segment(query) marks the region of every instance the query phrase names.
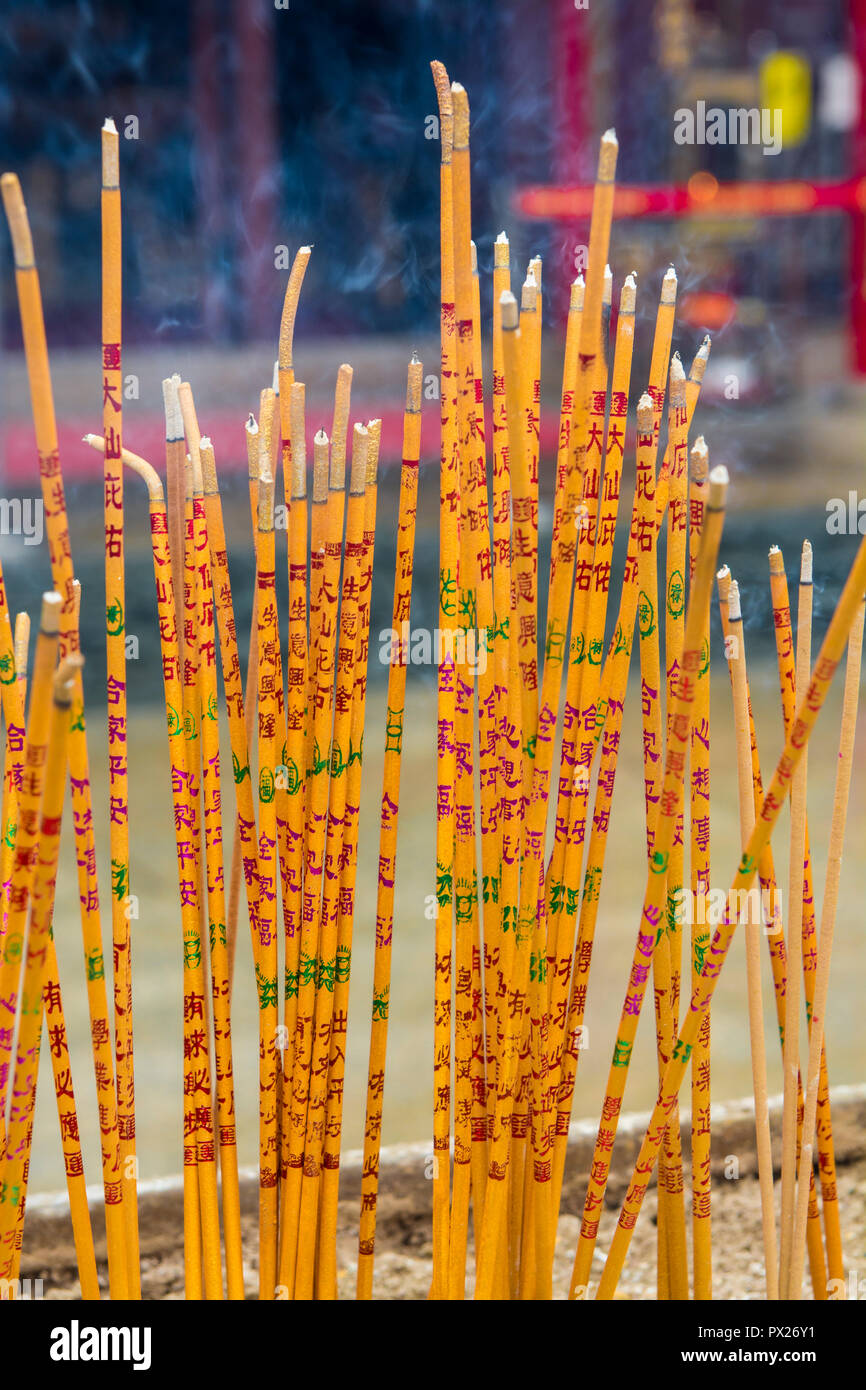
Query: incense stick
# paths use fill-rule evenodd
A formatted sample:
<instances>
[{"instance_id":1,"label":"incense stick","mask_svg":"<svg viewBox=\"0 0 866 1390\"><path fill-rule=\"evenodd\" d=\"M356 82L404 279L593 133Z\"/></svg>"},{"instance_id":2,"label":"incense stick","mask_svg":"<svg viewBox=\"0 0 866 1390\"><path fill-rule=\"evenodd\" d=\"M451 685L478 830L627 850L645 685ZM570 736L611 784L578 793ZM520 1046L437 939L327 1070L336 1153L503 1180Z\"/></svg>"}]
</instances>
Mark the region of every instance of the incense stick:
<instances>
[{"instance_id":1,"label":"incense stick","mask_svg":"<svg viewBox=\"0 0 866 1390\"><path fill-rule=\"evenodd\" d=\"M813 1143L822 1077L823 1040L829 988L830 969L853 760L858 707L864 621L865 601L861 601L850 630L844 688L843 706L828 859L815 976L815 988L810 1015L810 1030L797 1195L791 1244L788 1296L794 1300L801 1297L806 1230L814 1148Z\"/></svg>"},{"instance_id":2,"label":"incense stick","mask_svg":"<svg viewBox=\"0 0 866 1390\"><path fill-rule=\"evenodd\" d=\"M802 942L808 754L805 749L792 782L789 864L786 1013L783 1055L783 1124L779 1285L781 1298L790 1299L790 1260L793 1229L796 1176L800 1006L802 975ZM796 704L800 706L807 688L811 660L812 581L812 551L807 540L802 549L797 624Z\"/></svg>"},{"instance_id":3,"label":"incense stick","mask_svg":"<svg viewBox=\"0 0 866 1390\"><path fill-rule=\"evenodd\" d=\"M768 842L803 751L823 703L842 654L866 586L866 543L862 541L823 641L806 694L798 704L796 716L748 844L733 880L732 892L747 891L755 875L761 851ZM708 1007L736 926L726 918L715 934L702 971L700 984L694 993L646 1133L637 1156L633 1178L617 1224L597 1296L612 1298L662 1138L671 1097L677 1094L703 1015ZM709 503L704 523L709 521Z\"/></svg>"},{"instance_id":4,"label":"incense stick","mask_svg":"<svg viewBox=\"0 0 866 1390\"><path fill-rule=\"evenodd\" d=\"M760 966L760 945L757 933L762 924L750 897L742 918L745 938L748 1006L756 1132L756 1142L767 1294L768 1300L778 1300L779 1294L773 1178L773 1166L768 1105L766 1063ZM741 840L744 848L756 823L753 790L749 700L746 671L745 639L738 583L734 579L727 584L728 624L726 643L733 693ZM724 602L723 586L720 580L720 599Z\"/></svg>"}]
</instances>

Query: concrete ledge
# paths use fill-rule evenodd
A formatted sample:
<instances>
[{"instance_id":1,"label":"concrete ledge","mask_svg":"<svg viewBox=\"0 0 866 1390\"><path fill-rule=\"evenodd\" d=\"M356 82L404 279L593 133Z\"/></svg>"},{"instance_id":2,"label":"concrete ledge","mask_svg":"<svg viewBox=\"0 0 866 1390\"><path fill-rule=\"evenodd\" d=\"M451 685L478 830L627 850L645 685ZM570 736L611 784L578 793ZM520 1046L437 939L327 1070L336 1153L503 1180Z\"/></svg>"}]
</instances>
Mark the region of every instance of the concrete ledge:
<instances>
[{"instance_id":1,"label":"concrete ledge","mask_svg":"<svg viewBox=\"0 0 866 1390\"><path fill-rule=\"evenodd\" d=\"M377 1229L379 1247L416 1250L429 1240L432 1186L428 1178L431 1149L429 1142L391 1146L382 1151L380 1163L380 1199ZM47 1272L58 1282L74 1273L76 1266L66 1192L35 1195L27 1202L21 1272L23 1278ZM183 1214L183 1178L172 1176L139 1185L141 1257L164 1258L182 1250ZM753 1100L749 1099L713 1104L711 1164L713 1177L723 1177L726 1160L735 1155L742 1178L757 1173ZM836 1160L840 1168L866 1156L866 1085L832 1087L831 1102ZM650 1116L648 1111L624 1114L620 1121L606 1198L607 1207L619 1206ZM571 1124L562 1211L578 1214L597 1131L596 1121L582 1120ZM344 1232L357 1227L362 1161L361 1150L346 1151L341 1165L340 1226ZM254 1231L258 1200L257 1171L246 1167L241 1172L241 1203L245 1227ZM105 1247L101 1185L88 1188L98 1260L105 1260ZM770 1112L776 1161L781 1151L781 1095L770 1099ZM689 1152L690 1116L684 1111L680 1122L685 1154Z\"/></svg>"}]
</instances>

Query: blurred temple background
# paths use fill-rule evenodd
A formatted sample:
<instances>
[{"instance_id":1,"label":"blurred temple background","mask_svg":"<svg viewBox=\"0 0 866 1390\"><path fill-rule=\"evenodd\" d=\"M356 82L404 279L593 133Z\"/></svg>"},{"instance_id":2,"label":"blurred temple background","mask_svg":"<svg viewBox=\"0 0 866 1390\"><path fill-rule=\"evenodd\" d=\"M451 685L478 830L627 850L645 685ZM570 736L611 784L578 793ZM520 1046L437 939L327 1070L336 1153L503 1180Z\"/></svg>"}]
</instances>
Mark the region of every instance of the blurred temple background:
<instances>
[{"instance_id":1,"label":"blurred temple background","mask_svg":"<svg viewBox=\"0 0 866 1390\"><path fill-rule=\"evenodd\" d=\"M300 311L299 334L429 333L437 280L437 134L429 58L437 55L469 89L473 117L474 211L482 266L501 223L512 233L517 254L543 253L551 288L546 312L558 324L586 231L586 217L570 217L568 199L552 195L591 181L599 133L614 124L620 138L619 180L668 194L674 222L633 199L615 245L619 263L646 272L675 250L681 292L714 291L688 307L695 324L730 333L799 312L862 327L864 210L859 181L866 176L866 144L860 88L866 49L864 0L604 0L475 0L315 4L297 0L191 0L189 5L7 1L0 33L0 158L23 178L37 240L49 336L54 347L91 344L98 334L98 130L109 113L124 133L125 331L129 343L246 343L273 338L277 314L275 248L316 243ZM773 155L725 130L720 144L676 143L675 112L702 102L708 108L781 110L783 147ZM739 216L716 216L715 185L743 194ZM6 297L3 340L16 341L15 307ZM526 199L526 189L539 185L551 196ZM858 343L857 360L866 367L866 344Z\"/></svg>"}]
</instances>

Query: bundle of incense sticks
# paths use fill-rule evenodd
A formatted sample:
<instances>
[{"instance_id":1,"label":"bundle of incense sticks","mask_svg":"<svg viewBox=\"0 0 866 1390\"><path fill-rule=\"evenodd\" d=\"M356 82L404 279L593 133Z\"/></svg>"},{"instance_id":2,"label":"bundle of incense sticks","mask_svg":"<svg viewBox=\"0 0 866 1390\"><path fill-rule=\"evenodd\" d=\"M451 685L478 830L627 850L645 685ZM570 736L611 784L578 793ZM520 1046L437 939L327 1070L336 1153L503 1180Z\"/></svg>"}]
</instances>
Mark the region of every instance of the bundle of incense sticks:
<instances>
[{"instance_id":1,"label":"bundle of incense sticks","mask_svg":"<svg viewBox=\"0 0 866 1390\"><path fill-rule=\"evenodd\" d=\"M812 551L804 545L794 638L782 553L769 551L785 749L765 793L749 693L743 613L749 598L719 561L728 477L690 433L711 343L701 342L687 371L672 347L678 285L672 266L662 279L647 382L632 383L637 277L624 275L613 314L615 275L608 264L618 143L612 130L601 138L586 271L573 285L566 325L556 460L540 456L542 261L532 258L517 295L505 232L494 243L490 394L483 381L481 280L472 236L468 94L433 62L441 138L441 438L433 981L432 1299L551 1299L554 1261L596 934L599 916L632 648L638 647L646 848L634 951L621 962L623 991L568 1295L613 1298L645 1192L658 1163L658 1298L712 1298L710 1143L710 1002L737 922L743 922L767 1298L800 1298L806 1255L816 1299L844 1276L824 1028L857 713L866 580L866 541L859 551L810 678ZM134 1086L133 963L130 935L124 557L127 511L141 527L147 492L167 730L180 927L175 967L182 979L183 1244L186 1298L243 1299L256 1266L259 1299L338 1297L337 1224L381 421L351 421L352 367L339 367L331 428L307 435L305 384L295 378L293 331L310 247L298 250L284 295L275 371L244 426L255 586L245 673L214 448L199 422L191 383L165 378L165 473L127 448L121 433L121 175L116 129L108 120L102 133L102 432L84 439L104 460L107 678L113 995L107 989L78 636L80 590L74 577L39 284L25 204L15 175L3 176L48 533L52 589L44 597L30 674L26 614L12 622L0 571L0 696L5 729L0 966L0 1278L11 1293L20 1260L43 1018L48 1036L82 1297L101 1296L52 924L65 789L69 777L94 1075L99 1113L110 1297L141 1297L134 1120L148 1102ZM375 922L358 924L374 963L355 1296L373 1297L396 881L421 423L422 363L413 354L407 371L389 659ZM710 893L710 606L716 580L733 699L742 855L713 938L682 904ZM632 1050L651 975L659 1085L657 1100L598 1284L593 1266ZM258 999L258 1240L244 1248L237 1146L232 997L247 986ZM846 646L847 660L826 887L817 916L807 819L807 741ZM759 936L768 942L785 1076L780 1212L774 1199ZM752 880L777 904L770 835L791 790L788 914L767 913ZM539 585L539 493L550 477L553 496L549 572ZM687 1069L691 1080L691 1152L684 1155L677 1102ZM235 950L244 915L250 927L252 979L235 979ZM227 729L235 798L223 801L222 715ZM616 527L628 526L623 578L612 584ZM276 540L278 474L288 521L285 551ZM620 522L618 501L634 466L631 521ZM277 565L287 566L288 610L280 612ZM801 1000L805 1000L809 1052L799 1056ZM687 1239L686 1186L691 1186L691 1257Z\"/></svg>"}]
</instances>

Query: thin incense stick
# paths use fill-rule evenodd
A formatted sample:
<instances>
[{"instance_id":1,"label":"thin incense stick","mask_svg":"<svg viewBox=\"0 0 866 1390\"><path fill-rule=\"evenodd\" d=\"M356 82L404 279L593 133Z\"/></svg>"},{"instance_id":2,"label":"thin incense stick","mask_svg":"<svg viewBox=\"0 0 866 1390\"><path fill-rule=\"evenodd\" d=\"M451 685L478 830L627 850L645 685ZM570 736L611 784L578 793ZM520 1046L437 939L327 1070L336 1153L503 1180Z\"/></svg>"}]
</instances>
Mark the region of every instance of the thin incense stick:
<instances>
[{"instance_id":1,"label":"thin incense stick","mask_svg":"<svg viewBox=\"0 0 866 1390\"><path fill-rule=\"evenodd\" d=\"M304 1158L304 1169L299 1216L298 1253L294 1297L307 1300L313 1296L315 1254L327 1094L327 1069L333 1013L340 878L339 860L346 801L346 771L341 759L350 733L358 627L358 597L363 547L365 495L369 434L366 428L357 424L354 429L340 613L333 731L330 743L330 777L323 865L323 893L319 909L318 970Z\"/></svg>"},{"instance_id":2,"label":"thin incense stick","mask_svg":"<svg viewBox=\"0 0 866 1390\"><path fill-rule=\"evenodd\" d=\"M766 1059L761 988L759 931L762 923L749 897L743 921L745 938L748 1004L756 1133L756 1142L767 1294L768 1300L778 1300L779 1294L772 1156L767 1087ZM747 844L755 823L748 691L746 669L745 640L738 583L734 579L728 586L728 613L729 633L726 643L733 693L741 839L743 847Z\"/></svg>"},{"instance_id":3,"label":"thin incense stick","mask_svg":"<svg viewBox=\"0 0 866 1390\"><path fill-rule=\"evenodd\" d=\"M1 824L3 841L0 845L0 875L2 879L2 922L0 926L0 954L6 930L12 867L14 858L18 800L21 788L26 731L24 721L26 675L26 640L22 652L19 636L19 622L26 614L18 614L13 638L3 572L0 564L0 697L6 729ZM21 637L23 641L24 624L21 624ZM29 636L29 618L26 625Z\"/></svg>"},{"instance_id":4,"label":"thin incense stick","mask_svg":"<svg viewBox=\"0 0 866 1390\"><path fill-rule=\"evenodd\" d=\"M790 1263L796 1189L800 1001L802 984L802 949L803 889L806 837L808 751L804 750L792 783L789 863L786 1016L783 1055L783 1121L779 1274L780 1297L790 1299ZM799 708L808 685L811 656L812 584L812 547L806 540L802 549L797 621L796 702Z\"/></svg>"},{"instance_id":5,"label":"thin incense stick","mask_svg":"<svg viewBox=\"0 0 866 1390\"><path fill-rule=\"evenodd\" d=\"M809 1184L813 1163L815 1130L822 1075L823 1038L829 990L830 969L853 761L858 708L863 636L866 601L861 601L849 634L840 738L829 848L811 1015L796 1209L790 1256L789 1298L801 1298L809 1198Z\"/></svg>"},{"instance_id":6,"label":"thin incense stick","mask_svg":"<svg viewBox=\"0 0 866 1390\"><path fill-rule=\"evenodd\" d=\"M188 854L185 876L178 882L182 902L188 898L191 911L182 919L184 978L184 1113L185 1139L193 1141L200 1228L194 1217L188 1241L191 1266L197 1270L199 1259L199 1233L205 1297L210 1300L223 1297L211 1058L210 1049L197 1043L199 1034L208 1030L207 988L205 982L206 943L202 929L203 907L203 867L201 849L201 688L200 673L202 636L197 612L196 589L199 546L205 551L207 542L201 535L196 503L202 496L200 436L190 384L182 381L178 393L189 451L186 472L184 579L184 654L182 666L182 718L186 758L185 775L188 798L188 841L184 851Z\"/></svg>"},{"instance_id":7,"label":"thin incense stick","mask_svg":"<svg viewBox=\"0 0 866 1390\"><path fill-rule=\"evenodd\" d=\"M78 649L78 628L74 579L39 280L27 214L17 176L8 173L0 179L0 187L14 251L17 289L39 463L40 480L54 589L63 597L60 619L60 654ZM96 857L83 701L79 677L76 694L76 716L70 733L69 750L74 825L76 840L82 927L86 959L97 946L100 961L102 954ZM106 1185L106 1205L118 1208L107 1215L110 1222L122 1215L120 1196L114 1185L120 1181L119 1167L109 1180L105 1148L103 1166ZM129 1284L130 1297L140 1296L137 1260ZM97 1089L101 1090L107 1076L114 1088L113 1068L97 1077Z\"/></svg>"},{"instance_id":8,"label":"thin incense stick","mask_svg":"<svg viewBox=\"0 0 866 1390\"><path fill-rule=\"evenodd\" d=\"M65 786L66 741L70 720L73 664L82 660L77 654L64 660L50 687L53 699L44 770L44 787L31 900L30 926L21 989L21 1009L7 1141L2 1168L0 1215L0 1245L7 1251L2 1276L17 1278L17 1241L23 1221L42 1023L45 1014L57 1098L72 1223L82 1298L99 1300L100 1294L84 1175L65 1024L55 952L50 931ZM40 633L52 655L56 651L57 630L50 634ZM48 622L56 622L58 605Z\"/></svg>"},{"instance_id":9,"label":"thin incense stick","mask_svg":"<svg viewBox=\"0 0 866 1390\"><path fill-rule=\"evenodd\" d=\"M310 661L316 672L316 685L311 707L312 759L307 765L305 849L303 888L303 923L299 954L298 981L293 1052L288 1167L282 1200L279 1282L292 1298L295 1286L298 1245L298 1218L302 1187L318 970L318 940L327 821L330 746L334 697L335 651L341 546L334 542L324 555L327 572L322 584L323 611L319 650L310 652ZM323 431L318 433L314 442L313 514L327 505L329 474L329 441Z\"/></svg>"},{"instance_id":10,"label":"thin incense stick","mask_svg":"<svg viewBox=\"0 0 866 1390\"><path fill-rule=\"evenodd\" d=\"M476 246L472 242L472 371L474 382L474 434L476 453L476 494L479 525L477 586L476 591L478 706L483 944L477 954L473 943L473 988L482 1002L473 1021L472 1132L473 1212L476 1244L479 1238L487 1169L487 1146L492 1086L492 1070L496 1049L496 1022L495 985L500 937L499 891L501 835L499 819L499 736L504 706L504 690L497 678L497 642L502 643L495 616L490 507L488 494L482 362L480 288Z\"/></svg>"},{"instance_id":11,"label":"thin incense stick","mask_svg":"<svg viewBox=\"0 0 866 1390\"><path fill-rule=\"evenodd\" d=\"M52 702L52 681L57 653L61 599L57 593L43 595L40 625L30 698L21 790L18 805L18 821L6 929L0 966L0 1003L9 1022L0 1032L0 1113L5 1113L9 1081L9 1060L12 1053L15 1018L22 963L22 946L26 936L27 911L32 889L39 825L39 810L43 793L45 752L48 739Z\"/></svg>"},{"instance_id":12,"label":"thin incense stick","mask_svg":"<svg viewBox=\"0 0 866 1390\"><path fill-rule=\"evenodd\" d=\"M185 494L185 449L183 424L177 393L181 378L176 372L172 377L164 379L162 384L166 430L165 456L166 464L166 495L172 580L175 602L176 629L182 652L183 620L183 549Z\"/></svg>"},{"instance_id":13,"label":"thin incense stick","mask_svg":"<svg viewBox=\"0 0 866 1390\"><path fill-rule=\"evenodd\" d=\"M710 1016L708 1012L693 1051L691 1079L691 1152L694 1300L707 1301L712 1297L712 1251L710 1146L711 1136L710 1076ZM710 628L708 610L703 635L704 658L698 672L690 752L690 879L693 905L710 889ZM690 452L689 585L693 580L707 496L709 467L708 452L703 436L699 436ZM693 910L691 934L691 992L695 986L709 941L709 932Z\"/></svg>"},{"instance_id":14,"label":"thin incense stick","mask_svg":"<svg viewBox=\"0 0 866 1390\"><path fill-rule=\"evenodd\" d=\"M337 1299L337 1232L340 1158L346 1063L346 1045L350 991L356 880L369 652L369 635L378 491L378 464L381 436L381 419L367 421L368 440L362 548L360 565L349 744L345 770L346 790L338 866L339 877L336 948L333 987L333 1005L327 1078L327 1098L322 1165L322 1183L316 1278L318 1299Z\"/></svg>"},{"instance_id":15,"label":"thin incense stick","mask_svg":"<svg viewBox=\"0 0 866 1390\"><path fill-rule=\"evenodd\" d=\"M455 727L456 674L453 652L443 651L437 674L437 723L436 900L434 999L433 1222L433 1266L431 1298L441 1300L447 1296L449 1250L451 1075L451 1004L455 804L454 787L456 772ZM458 520L460 504L459 497L456 328L455 313L453 213L453 103L447 72L441 63L432 62L432 70L440 116L441 424L439 562L439 626L442 631L453 629L456 617L459 576Z\"/></svg>"},{"instance_id":16,"label":"thin incense stick","mask_svg":"<svg viewBox=\"0 0 866 1390\"><path fill-rule=\"evenodd\" d=\"M651 530L646 526L655 509L655 446L653 401L648 393L644 393L637 406L636 467L636 494L641 500L639 523L647 542L638 553L638 622L640 662L647 861L651 864L663 779L663 751L657 546L651 542ZM669 931L661 932L652 955L659 1077L663 1074L672 1042L669 1035L673 1028L671 1001L671 952ZM663 1165L664 1154L660 1161L657 1238L658 1298L670 1298L669 1223L667 1170Z\"/></svg>"},{"instance_id":17,"label":"thin incense stick","mask_svg":"<svg viewBox=\"0 0 866 1390\"><path fill-rule=\"evenodd\" d=\"M765 794L758 819L733 880L732 892L747 891L756 874L761 851L766 846L791 785L792 777L813 728L842 655L866 586L866 541L862 541L821 647L808 688L798 706L794 722L770 786ZM613 1296L663 1135L671 1099L679 1090L703 1015L708 1007L736 926L727 916L714 937L687 1014L636 1161L631 1183L617 1224L597 1296L606 1299ZM708 525L710 508L708 504L704 525Z\"/></svg>"},{"instance_id":18,"label":"thin incense stick","mask_svg":"<svg viewBox=\"0 0 866 1390\"><path fill-rule=\"evenodd\" d=\"M774 998L779 1034L780 1048L784 1046L787 962L778 890L771 846L767 844L762 852L757 866L762 898L762 917L767 938L774 986ZM827 1280L814 1180L811 1184L808 1235L813 1290L816 1298L825 1297ZM760 809L763 799L763 788L753 715L749 702L749 716L753 793L756 815ZM729 569L724 565L718 575L722 631L726 641L731 634L728 613ZM798 1114L802 1109L802 1104L798 1094ZM788 620L787 631L790 638L790 624ZM771 551L771 561L774 554L774 547Z\"/></svg>"},{"instance_id":19,"label":"thin incense stick","mask_svg":"<svg viewBox=\"0 0 866 1390\"><path fill-rule=\"evenodd\" d=\"M474 1003L480 993L480 970L474 765L474 725L475 677L466 654L476 638L480 532L478 509L479 474L475 437L476 417L473 333L473 288L469 164L469 108L466 90L458 83L452 83L453 131L453 228L459 463L460 505L459 550L460 579L455 632L464 639L456 652L456 696L454 733L456 749L454 876L456 912L454 970L454 1134L449 1246L448 1298L464 1299L470 1192L474 1189L476 1206L483 1204L484 1156L472 1142L473 1060L480 1051L475 1037L480 1018Z\"/></svg>"},{"instance_id":20,"label":"thin incense stick","mask_svg":"<svg viewBox=\"0 0 866 1390\"><path fill-rule=\"evenodd\" d=\"M401 760L411 606L420 442L420 414L423 368L415 355L409 365L404 416L402 462L398 518L387 699L386 730L380 824L372 1010L364 1134L357 1286L357 1299L372 1298L380 1152L390 1000Z\"/></svg>"},{"instance_id":21,"label":"thin incense stick","mask_svg":"<svg viewBox=\"0 0 866 1390\"><path fill-rule=\"evenodd\" d=\"M822 1055L822 1078L819 1091L817 1132L823 1221L827 1248L826 1263L818 1213L814 1174L810 1183L809 1221L807 1231L811 1279L815 1298L823 1301L827 1294L827 1280L843 1280L844 1274L829 1086L825 1051ZM781 551L774 545L769 552L770 581L784 729L787 734L795 712L795 671L794 648L787 583ZM804 932L804 987L808 1022L811 1012L814 971L805 967L815 953L814 930L814 895L807 816L803 928ZM811 929L811 938L805 935Z\"/></svg>"},{"instance_id":22,"label":"thin incense stick","mask_svg":"<svg viewBox=\"0 0 866 1390\"><path fill-rule=\"evenodd\" d=\"M200 656L203 820L205 835L208 934L210 953L219 1154L227 1293L229 1300L243 1300L244 1290L238 1167L235 1120L234 1074L230 1008L223 857L223 833L216 664L217 648L215 612L215 590L211 572L205 500L194 496L195 546L201 557L197 570L196 610L200 636ZM205 474L215 478L214 452L209 439L202 437L199 444L203 488Z\"/></svg>"},{"instance_id":23,"label":"thin incense stick","mask_svg":"<svg viewBox=\"0 0 866 1390\"><path fill-rule=\"evenodd\" d=\"M290 491L288 592L289 602L287 669L287 778L290 797L289 818L291 857L289 868L288 919L286 928L284 990L284 1021L287 1052L283 1060L284 1161L281 1170L284 1187L288 1170L288 1141L301 947L303 924L304 843L306 816L306 732L308 716L307 689L309 655L307 618L308 508L306 489L306 452L304 432L303 393L295 383L293 389L290 449L290 478L286 481ZM314 453L320 458L319 471L327 468L328 438L321 430L314 438Z\"/></svg>"},{"instance_id":24,"label":"thin incense stick","mask_svg":"<svg viewBox=\"0 0 866 1390\"><path fill-rule=\"evenodd\" d=\"M244 844L250 832L249 823L238 808L235 819L227 905L227 945L230 989L233 982L239 915L241 873L245 879L249 908L251 887L256 902L256 913L250 912L250 924L254 939L253 954L256 961L259 943L257 850L255 861L255 884L250 883L250 861L252 856ZM253 756L255 723L257 714L257 656L256 649L257 617L257 589L254 584L246 678L243 690L244 731L243 740L248 751L248 759L235 768L236 777L246 767L249 774L251 794L255 766ZM245 425L248 465L248 483L253 532L253 543L255 548L255 518L257 503L259 463L259 427L251 413Z\"/></svg>"},{"instance_id":25,"label":"thin incense stick","mask_svg":"<svg viewBox=\"0 0 866 1390\"><path fill-rule=\"evenodd\" d=\"M277 1173L279 1158L277 1132L277 1103L276 1084L278 1057L276 1042L278 1021L277 878L277 838L275 784L277 757L277 641L278 625L275 584L274 480L270 467L275 399L272 391L264 393L260 424L262 438L258 490L256 552L258 707L258 820L259 911L261 952L256 974L258 990L260 1043L259 1298L263 1301L273 1299L277 1280L278 1204Z\"/></svg>"},{"instance_id":26,"label":"thin incense stick","mask_svg":"<svg viewBox=\"0 0 866 1390\"><path fill-rule=\"evenodd\" d=\"M688 533L688 422L685 400L685 376L678 353L673 354L669 370L668 454L670 469L665 601L665 648L668 740L670 736L670 712L682 657L686 595L685 577ZM685 1231L679 1107L673 1107L660 1167L659 1242L667 1268L666 1279L669 1297L680 1300L688 1297L688 1274ZM681 807L671 849L667 879L667 952L669 956L670 984L663 997L657 990L657 999L662 1005L662 1029L666 1057L673 1045L677 1032L682 949L682 934L676 904L680 901L684 879L685 840L683 811Z\"/></svg>"},{"instance_id":27,"label":"thin incense stick","mask_svg":"<svg viewBox=\"0 0 866 1390\"><path fill-rule=\"evenodd\" d=\"M109 800L109 832L111 863L111 908L114 969L114 995L116 1078L130 1284L135 1288L139 1263L138 1246L131 944L130 921L126 910L129 891L129 832L127 742L123 482L121 458L122 444L121 281L122 273L121 232L121 198L119 180L119 137L113 120L107 118L102 130L102 382L104 453L104 501Z\"/></svg>"},{"instance_id":28,"label":"thin incense stick","mask_svg":"<svg viewBox=\"0 0 866 1390\"><path fill-rule=\"evenodd\" d=\"M622 1099L641 1005L646 987L646 967L662 930L666 887L665 876L682 796L682 762L690 734L695 671L700 664L702 634L723 523L727 473L721 466L710 475L711 497L707 510L686 622L682 669L670 720L664 784L660 803L652 858L648 871L641 920L609 1074L605 1102ZM604 1197L610 1163L610 1137L616 1133L618 1116L606 1121L603 1110L585 1202L582 1227L575 1258L570 1297L588 1285L591 1261L597 1233L598 1212Z\"/></svg>"}]
</instances>

